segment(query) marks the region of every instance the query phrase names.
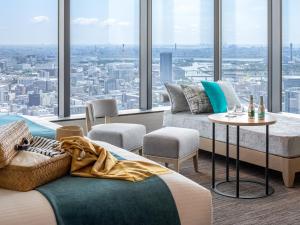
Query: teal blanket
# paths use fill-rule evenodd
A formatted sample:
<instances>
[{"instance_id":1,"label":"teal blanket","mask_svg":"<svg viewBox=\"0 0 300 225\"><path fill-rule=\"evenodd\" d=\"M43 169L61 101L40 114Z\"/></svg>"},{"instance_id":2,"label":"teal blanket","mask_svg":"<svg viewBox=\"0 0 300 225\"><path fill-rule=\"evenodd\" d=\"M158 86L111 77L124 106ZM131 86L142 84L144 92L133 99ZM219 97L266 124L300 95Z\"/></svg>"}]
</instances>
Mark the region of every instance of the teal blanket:
<instances>
[{"instance_id":1,"label":"teal blanket","mask_svg":"<svg viewBox=\"0 0 300 225\"><path fill-rule=\"evenodd\" d=\"M45 196L51 204L55 213L58 225L180 225L180 221L175 203L169 189L165 183L157 176L152 177L143 181L136 183L125 181L104 179L73 177L67 176L46 185L39 187L37 190Z\"/></svg>"},{"instance_id":2,"label":"teal blanket","mask_svg":"<svg viewBox=\"0 0 300 225\"><path fill-rule=\"evenodd\" d=\"M157 176L151 177L143 181L134 183L126 181L106 179L86 178L67 176L36 189L45 196L53 207L58 225L181 225L180 220L174 200L168 187L162 179ZM123 158L117 157L121 160Z\"/></svg>"},{"instance_id":3,"label":"teal blanket","mask_svg":"<svg viewBox=\"0 0 300 225\"><path fill-rule=\"evenodd\" d=\"M28 126L33 136L38 136L47 138L51 139L55 139L55 130L48 128L32 121L25 118L21 116L13 115L6 115L4 116L0 116L0 126L20 120L24 120Z\"/></svg>"}]
</instances>

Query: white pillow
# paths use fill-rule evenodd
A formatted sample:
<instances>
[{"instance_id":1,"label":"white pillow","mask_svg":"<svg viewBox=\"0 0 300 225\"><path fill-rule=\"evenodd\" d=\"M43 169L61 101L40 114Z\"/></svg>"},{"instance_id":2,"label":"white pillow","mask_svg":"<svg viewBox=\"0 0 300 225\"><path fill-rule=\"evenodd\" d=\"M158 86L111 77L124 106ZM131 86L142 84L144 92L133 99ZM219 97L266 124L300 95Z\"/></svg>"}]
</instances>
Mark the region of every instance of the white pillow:
<instances>
[{"instance_id":1,"label":"white pillow","mask_svg":"<svg viewBox=\"0 0 300 225\"><path fill-rule=\"evenodd\" d=\"M224 93L225 96L227 101L227 105L230 107L237 106L237 107L241 107L241 103L239 98L234 89L231 83L227 81L219 81L217 82Z\"/></svg>"}]
</instances>

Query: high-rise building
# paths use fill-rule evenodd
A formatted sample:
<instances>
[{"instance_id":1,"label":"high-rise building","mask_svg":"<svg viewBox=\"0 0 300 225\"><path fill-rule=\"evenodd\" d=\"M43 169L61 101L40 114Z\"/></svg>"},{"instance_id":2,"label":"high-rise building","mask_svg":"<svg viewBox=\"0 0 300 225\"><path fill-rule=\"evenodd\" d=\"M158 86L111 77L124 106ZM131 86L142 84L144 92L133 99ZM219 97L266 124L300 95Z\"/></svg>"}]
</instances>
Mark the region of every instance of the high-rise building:
<instances>
[{"instance_id":1,"label":"high-rise building","mask_svg":"<svg viewBox=\"0 0 300 225\"><path fill-rule=\"evenodd\" d=\"M173 80L172 63L172 53L170 52L162 52L164 53L160 53L160 79L162 83L172 82Z\"/></svg>"},{"instance_id":2,"label":"high-rise building","mask_svg":"<svg viewBox=\"0 0 300 225\"><path fill-rule=\"evenodd\" d=\"M116 81L118 80L114 79L109 79L105 80L104 88L105 90L105 94L109 94L109 92L117 89L117 83Z\"/></svg>"},{"instance_id":3,"label":"high-rise building","mask_svg":"<svg viewBox=\"0 0 300 225\"><path fill-rule=\"evenodd\" d=\"M285 91L284 104L284 110L287 112L299 114L300 112L300 88L298 87L294 87Z\"/></svg>"},{"instance_id":4,"label":"high-rise building","mask_svg":"<svg viewBox=\"0 0 300 225\"><path fill-rule=\"evenodd\" d=\"M39 106L41 101L40 98L40 94L29 94L29 100L28 105L29 107L34 106Z\"/></svg>"},{"instance_id":5,"label":"high-rise building","mask_svg":"<svg viewBox=\"0 0 300 225\"><path fill-rule=\"evenodd\" d=\"M7 66L6 62L0 62L0 72L5 71L6 71L7 67Z\"/></svg>"},{"instance_id":6,"label":"high-rise building","mask_svg":"<svg viewBox=\"0 0 300 225\"><path fill-rule=\"evenodd\" d=\"M9 85L7 84L0 84L0 103L3 102L5 102L9 100L8 98L9 92Z\"/></svg>"}]
</instances>

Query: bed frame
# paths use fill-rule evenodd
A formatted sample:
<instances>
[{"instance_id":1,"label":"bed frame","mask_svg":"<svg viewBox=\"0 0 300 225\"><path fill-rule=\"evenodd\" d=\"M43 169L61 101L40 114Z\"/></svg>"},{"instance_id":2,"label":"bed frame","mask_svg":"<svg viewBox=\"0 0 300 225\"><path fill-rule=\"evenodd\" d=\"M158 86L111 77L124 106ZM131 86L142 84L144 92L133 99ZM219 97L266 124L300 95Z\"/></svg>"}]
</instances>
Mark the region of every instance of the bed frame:
<instances>
[{"instance_id":1,"label":"bed frame","mask_svg":"<svg viewBox=\"0 0 300 225\"><path fill-rule=\"evenodd\" d=\"M271 154L269 154L269 168L273 170L281 172L283 180L285 186L290 188L294 186L295 173L300 172L300 157L291 158L287 158ZM264 167L265 165L265 153L255 150L243 147L240 147L240 160L248 163ZM212 140L207 138L200 137L200 149L205 151L212 152ZM226 143L218 141L216 141L216 153L223 156L226 156ZM229 154L230 158L236 159L236 146L231 144L230 143L229 150L230 148Z\"/></svg>"}]
</instances>

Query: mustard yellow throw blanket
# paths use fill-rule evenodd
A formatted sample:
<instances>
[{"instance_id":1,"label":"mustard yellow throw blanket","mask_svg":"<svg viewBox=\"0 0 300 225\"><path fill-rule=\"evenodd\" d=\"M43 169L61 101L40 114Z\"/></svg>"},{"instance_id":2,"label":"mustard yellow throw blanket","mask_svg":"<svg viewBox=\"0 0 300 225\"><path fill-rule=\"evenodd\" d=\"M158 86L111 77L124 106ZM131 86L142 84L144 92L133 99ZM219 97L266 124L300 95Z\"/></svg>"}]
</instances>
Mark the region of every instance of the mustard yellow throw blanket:
<instances>
[{"instance_id":1,"label":"mustard yellow throw blanket","mask_svg":"<svg viewBox=\"0 0 300 225\"><path fill-rule=\"evenodd\" d=\"M88 140L82 137L68 137L62 139L61 149L70 153L72 157L71 174L75 176L86 177L94 177L112 179L117 179L130 181L134 182L143 180L154 175L169 173L168 169L152 163L140 161L119 160L114 157L111 153L102 147L92 143Z\"/></svg>"}]
</instances>

